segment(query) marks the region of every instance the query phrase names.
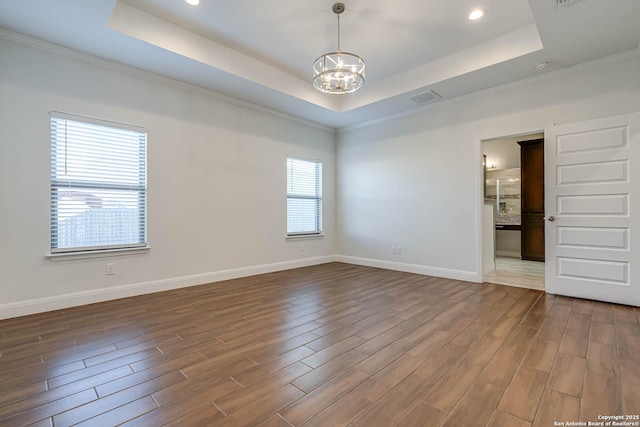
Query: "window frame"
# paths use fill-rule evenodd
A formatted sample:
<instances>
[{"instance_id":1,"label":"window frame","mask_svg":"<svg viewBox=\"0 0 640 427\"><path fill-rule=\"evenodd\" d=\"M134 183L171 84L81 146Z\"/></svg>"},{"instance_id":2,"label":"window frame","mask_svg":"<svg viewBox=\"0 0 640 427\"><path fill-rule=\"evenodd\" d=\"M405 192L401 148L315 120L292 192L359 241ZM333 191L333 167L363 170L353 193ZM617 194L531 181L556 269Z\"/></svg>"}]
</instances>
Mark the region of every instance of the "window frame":
<instances>
[{"instance_id":1,"label":"window frame","mask_svg":"<svg viewBox=\"0 0 640 427\"><path fill-rule=\"evenodd\" d=\"M308 238L323 237L324 218L323 199L323 163L320 159L297 156L287 155L285 164L287 176L287 186L286 193L287 203L286 226L286 238L291 239ZM305 195L289 193L288 183L289 181L289 160L309 162L315 164L315 177L316 195ZM304 200L316 200L315 212L316 226L314 231L289 232L289 216L288 207L289 199Z\"/></svg>"},{"instance_id":2,"label":"window frame","mask_svg":"<svg viewBox=\"0 0 640 427\"><path fill-rule=\"evenodd\" d=\"M121 254L125 252L142 252L148 250L148 196L147 179L148 167L147 158L148 154L147 145L148 132L146 128L107 120L55 111L49 111L49 117L50 133L49 137L50 159L50 251L46 256L50 258L60 258L80 256L87 258L94 256L112 256ZM138 144L138 159L140 171L138 175L138 184L134 185L115 182L93 182L88 180L74 179L56 179L57 170L57 149L53 131L54 119L67 120L84 124L139 133ZM137 194L138 204L138 220L135 225L138 229L139 241L135 242L110 245L80 246L60 248L57 234L59 227L58 216L60 211L58 207L59 197L53 197L54 192L67 187L83 189L125 191Z\"/></svg>"}]
</instances>

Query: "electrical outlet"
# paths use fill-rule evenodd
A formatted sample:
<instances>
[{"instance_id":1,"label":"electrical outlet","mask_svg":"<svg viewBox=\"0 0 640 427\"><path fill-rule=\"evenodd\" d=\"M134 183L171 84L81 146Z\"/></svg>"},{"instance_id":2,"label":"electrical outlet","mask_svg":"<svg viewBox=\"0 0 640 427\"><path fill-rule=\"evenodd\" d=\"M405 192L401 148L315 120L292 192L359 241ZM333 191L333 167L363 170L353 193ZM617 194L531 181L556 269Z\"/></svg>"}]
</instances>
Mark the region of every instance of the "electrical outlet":
<instances>
[{"instance_id":1,"label":"electrical outlet","mask_svg":"<svg viewBox=\"0 0 640 427\"><path fill-rule=\"evenodd\" d=\"M115 275L116 273L115 267L115 263L107 263L106 266L106 275Z\"/></svg>"}]
</instances>

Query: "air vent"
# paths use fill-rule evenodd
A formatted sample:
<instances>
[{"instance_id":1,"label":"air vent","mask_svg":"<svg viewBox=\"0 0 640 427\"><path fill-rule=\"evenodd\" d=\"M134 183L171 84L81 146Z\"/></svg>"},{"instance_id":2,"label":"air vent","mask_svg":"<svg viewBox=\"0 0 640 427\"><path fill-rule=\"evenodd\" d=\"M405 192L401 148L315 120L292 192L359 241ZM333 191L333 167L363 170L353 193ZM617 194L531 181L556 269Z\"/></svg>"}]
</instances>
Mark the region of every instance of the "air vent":
<instances>
[{"instance_id":1,"label":"air vent","mask_svg":"<svg viewBox=\"0 0 640 427\"><path fill-rule=\"evenodd\" d=\"M424 103L433 102L438 100L442 97L434 91L433 90L429 90L429 91L418 94L410 97L410 99L417 103Z\"/></svg>"},{"instance_id":2,"label":"air vent","mask_svg":"<svg viewBox=\"0 0 640 427\"><path fill-rule=\"evenodd\" d=\"M556 0L556 6L559 7L565 7L572 6L578 3L584 1L582 0Z\"/></svg>"}]
</instances>

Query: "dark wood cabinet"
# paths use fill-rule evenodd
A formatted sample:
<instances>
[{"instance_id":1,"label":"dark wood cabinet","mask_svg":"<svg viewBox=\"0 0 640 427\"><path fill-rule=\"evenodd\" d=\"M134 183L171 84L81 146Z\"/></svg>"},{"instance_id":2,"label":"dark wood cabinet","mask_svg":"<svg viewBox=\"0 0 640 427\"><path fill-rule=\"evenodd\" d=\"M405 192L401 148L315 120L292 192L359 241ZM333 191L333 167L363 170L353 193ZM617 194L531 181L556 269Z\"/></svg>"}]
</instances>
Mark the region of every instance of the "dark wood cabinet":
<instances>
[{"instance_id":1,"label":"dark wood cabinet","mask_svg":"<svg viewBox=\"0 0 640 427\"><path fill-rule=\"evenodd\" d=\"M545 261L544 229L545 225L544 218L544 139L517 142L521 148L521 256L523 260Z\"/></svg>"}]
</instances>

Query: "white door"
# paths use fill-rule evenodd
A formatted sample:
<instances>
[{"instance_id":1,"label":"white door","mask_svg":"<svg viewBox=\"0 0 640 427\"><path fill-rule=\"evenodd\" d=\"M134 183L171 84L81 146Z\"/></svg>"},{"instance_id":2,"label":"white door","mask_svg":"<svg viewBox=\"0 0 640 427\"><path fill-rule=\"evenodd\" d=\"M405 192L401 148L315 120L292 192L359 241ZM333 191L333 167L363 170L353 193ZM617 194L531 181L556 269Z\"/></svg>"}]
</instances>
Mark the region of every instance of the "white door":
<instances>
[{"instance_id":1,"label":"white door","mask_svg":"<svg viewBox=\"0 0 640 427\"><path fill-rule=\"evenodd\" d=\"M552 127L545 130L545 225L546 291L551 293L640 306L640 113Z\"/></svg>"}]
</instances>

